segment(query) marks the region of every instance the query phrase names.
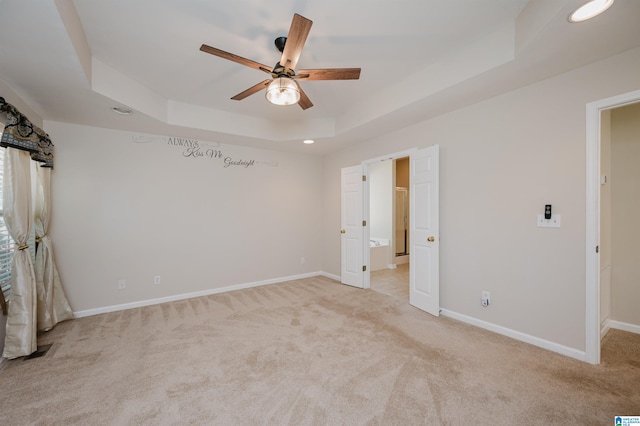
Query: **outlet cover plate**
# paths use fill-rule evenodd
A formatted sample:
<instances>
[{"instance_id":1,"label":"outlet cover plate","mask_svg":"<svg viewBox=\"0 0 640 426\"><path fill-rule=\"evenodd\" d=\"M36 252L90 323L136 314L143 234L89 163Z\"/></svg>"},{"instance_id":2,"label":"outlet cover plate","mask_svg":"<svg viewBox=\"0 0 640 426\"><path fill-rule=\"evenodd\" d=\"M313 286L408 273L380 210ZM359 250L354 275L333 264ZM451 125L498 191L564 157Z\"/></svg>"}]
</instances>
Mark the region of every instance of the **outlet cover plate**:
<instances>
[{"instance_id":1,"label":"outlet cover plate","mask_svg":"<svg viewBox=\"0 0 640 426\"><path fill-rule=\"evenodd\" d=\"M550 219L546 219L544 218L544 214L538 214L537 219L537 226L539 227L552 228L559 228L561 225L561 216L558 214L553 214Z\"/></svg>"}]
</instances>

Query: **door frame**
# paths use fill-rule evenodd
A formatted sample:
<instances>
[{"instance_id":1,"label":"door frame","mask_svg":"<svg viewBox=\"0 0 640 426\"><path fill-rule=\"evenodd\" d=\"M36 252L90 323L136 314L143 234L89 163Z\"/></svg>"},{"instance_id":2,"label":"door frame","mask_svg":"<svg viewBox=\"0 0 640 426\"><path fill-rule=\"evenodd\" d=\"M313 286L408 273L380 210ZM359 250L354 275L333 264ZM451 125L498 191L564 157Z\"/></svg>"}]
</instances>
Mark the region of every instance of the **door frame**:
<instances>
[{"instance_id":1,"label":"door frame","mask_svg":"<svg viewBox=\"0 0 640 426\"><path fill-rule=\"evenodd\" d=\"M600 244L600 215L601 201L600 197L601 151L601 113L606 110L640 102L640 90L630 92L586 104L586 248L586 309L585 328L586 332L585 347L585 361L592 364L600 364L601 348L600 311L600 256L596 249Z\"/></svg>"},{"instance_id":2,"label":"door frame","mask_svg":"<svg viewBox=\"0 0 640 426\"><path fill-rule=\"evenodd\" d=\"M370 224L370 202L369 169L369 165L380 162L394 160L401 158L408 157L413 153L418 152L418 147L406 150L381 156L367 160L362 161L362 172L366 179L363 183L363 217L366 221L368 225ZM364 281L364 288L366 289L370 288L370 252L369 248L370 232L370 226L365 226L363 237L363 258L364 262L367 267L363 277Z\"/></svg>"}]
</instances>

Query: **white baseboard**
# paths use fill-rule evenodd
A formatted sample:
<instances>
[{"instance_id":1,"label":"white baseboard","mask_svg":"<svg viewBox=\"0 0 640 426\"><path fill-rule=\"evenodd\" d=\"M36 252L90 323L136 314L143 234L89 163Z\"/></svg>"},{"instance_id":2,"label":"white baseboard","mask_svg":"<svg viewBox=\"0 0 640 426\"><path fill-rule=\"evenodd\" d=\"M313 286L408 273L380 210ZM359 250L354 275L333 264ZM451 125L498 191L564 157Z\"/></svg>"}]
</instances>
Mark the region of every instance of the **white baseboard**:
<instances>
[{"instance_id":1,"label":"white baseboard","mask_svg":"<svg viewBox=\"0 0 640 426\"><path fill-rule=\"evenodd\" d=\"M611 329L616 329L633 333L640 334L640 325L636 325L617 321L613 320L608 320L605 322L605 326Z\"/></svg>"},{"instance_id":2,"label":"white baseboard","mask_svg":"<svg viewBox=\"0 0 640 426\"><path fill-rule=\"evenodd\" d=\"M341 282L341 277L337 275L332 274L325 272L321 272L317 274L325 277L336 281Z\"/></svg>"},{"instance_id":3,"label":"white baseboard","mask_svg":"<svg viewBox=\"0 0 640 426\"><path fill-rule=\"evenodd\" d=\"M603 321L601 325L600 334L600 340L602 340L608 332L609 332L611 328L609 324L610 320L606 319L608 320Z\"/></svg>"},{"instance_id":4,"label":"white baseboard","mask_svg":"<svg viewBox=\"0 0 640 426\"><path fill-rule=\"evenodd\" d=\"M309 273L266 280L247 283L195 292L181 294L159 298L139 301L91 309L74 312L75 318L79 318L141 307L182 300L243 289L273 284L318 276L323 276L340 281L340 277L335 276L324 272L312 272Z\"/></svg>"},{"instance_id":5,"label":"white baseboard","mask_svg":"<svg viewBox=\"0 0 640 426\"><path fill-rule=\"evenodd\" d=\"M533 336L511 329L448 310L442 308L441 314L448 317L509 337L526 343L582 361L586 361L586 352L569 347Z\"/></svg>"}]
</instances>

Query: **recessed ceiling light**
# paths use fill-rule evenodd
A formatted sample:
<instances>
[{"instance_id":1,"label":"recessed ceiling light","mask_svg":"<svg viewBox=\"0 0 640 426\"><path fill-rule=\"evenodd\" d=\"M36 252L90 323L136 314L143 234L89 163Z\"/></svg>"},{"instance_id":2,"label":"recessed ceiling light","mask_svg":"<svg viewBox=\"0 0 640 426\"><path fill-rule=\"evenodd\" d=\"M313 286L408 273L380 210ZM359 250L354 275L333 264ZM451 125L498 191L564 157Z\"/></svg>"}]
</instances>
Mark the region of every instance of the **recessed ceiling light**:
<instances>
[{"instance_id":1,"label":"recessed ceiling light","mask_svg":"<svg viewBox=\"0 0 640 426\"><path fill-rule=\"evenodd\" d=\"M124 115L130 115L133 113L132 110L126 108L120 107L113 107L112 110L113 111L119 114Z\"/></svg>"},{"instance_id":2,"label":"recessed ceiling light","mask_svg":"<svg viewBox=\"0 0 640 426\"><path fill-rule=\"evenodd\" d=\"M588 20L597 16L605 11L613 4L614 0L591 0L581 6L574 11L570 14L568 20L573 23L582 22Z\"/></svg>"},{"instance_id":3,"label":"recessed ceiling light","mask_svg":"<svg viewBox=\"0 0 640 426\"><path fill-rule=\"evenodd\" d=\"M302 142L305 144L312 144L315 142L313 141L315 140L307 139Z\"/></svg>"}]
</instances>

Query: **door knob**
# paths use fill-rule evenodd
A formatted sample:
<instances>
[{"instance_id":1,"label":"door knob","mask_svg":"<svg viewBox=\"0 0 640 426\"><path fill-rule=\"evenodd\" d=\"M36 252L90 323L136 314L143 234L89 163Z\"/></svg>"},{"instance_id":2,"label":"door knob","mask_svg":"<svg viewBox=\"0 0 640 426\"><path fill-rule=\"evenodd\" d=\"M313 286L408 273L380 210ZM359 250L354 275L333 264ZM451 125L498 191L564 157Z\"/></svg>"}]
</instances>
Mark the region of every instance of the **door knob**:
<instances>
[{"instance_id":1,"label":"door knob","mask_svg":"<svg viewBox=\"0 0 640 426\"><path fill-rule=\"evenodd\" d=\"M341 234L345 234L346 232L346 230L342 229L340 231Z\"/></svg>"},{"instance_id":2,"label":"door knob","mask_svg":"<svg viewBox=\"0 0 640 426\"><path fill-rule=\"evenodd\" d=\"M433 236L429 236L427 239L428 242L433 242L435 241L435 237Z\"/></svg>"}]
</instances>

